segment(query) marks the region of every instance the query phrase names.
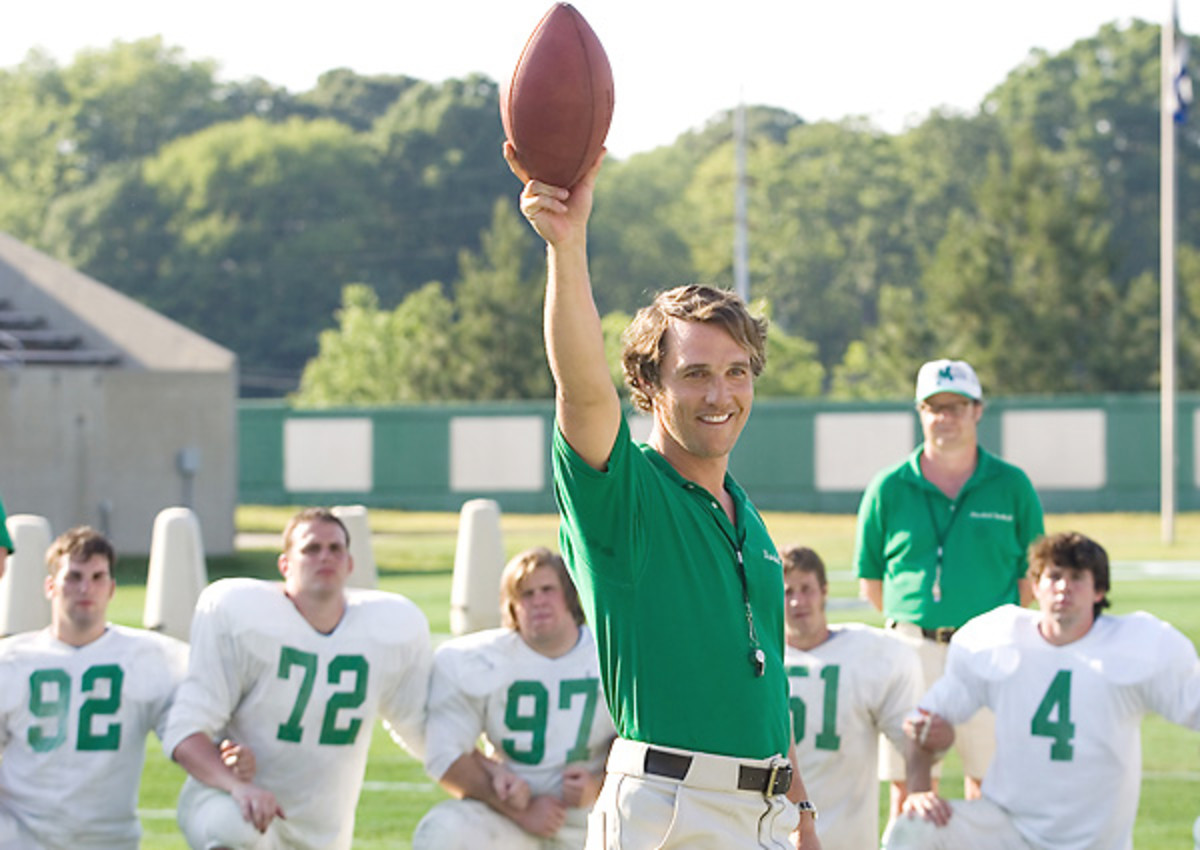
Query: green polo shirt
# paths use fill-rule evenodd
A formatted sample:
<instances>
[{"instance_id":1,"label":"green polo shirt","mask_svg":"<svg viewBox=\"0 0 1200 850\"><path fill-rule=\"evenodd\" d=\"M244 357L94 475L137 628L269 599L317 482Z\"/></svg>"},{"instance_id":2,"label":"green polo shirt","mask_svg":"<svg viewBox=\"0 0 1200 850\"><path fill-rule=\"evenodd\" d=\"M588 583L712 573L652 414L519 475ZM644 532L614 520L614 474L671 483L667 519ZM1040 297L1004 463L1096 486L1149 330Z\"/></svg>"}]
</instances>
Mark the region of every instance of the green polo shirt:
<instances>
[{"instance_id":1,"label":"green polo shirt","mask_svg":"<svg viewBox=\"0 0 1200 850\"><path fill-rule=\"evenodd\" d=\"M7 519L3 504L0 504L0 547L7 549L10 554L14 551L14 546L7 528L6 523Z\"/></svg>"},{"instance_id":2,"label":"green polo shirt","mask_svg":"<svg viewBox=\"0 0 1200 850\"><path fill-rule=\"evenodd\" d=\"M783 592L781 560L760 516L731 476L724 483L735 502L737 523L731 523L718 502L703 488L681 477L662 456L649 447L633 443L623 419L605 472L597 471L581 460L556 429L554 440L555 491L561 513L560 545L597 642L605 695L618 733L630 740L736 757L763 758L787 753L789 738L788 692L783 663ZM758 645L765 655L764 675L756 676L749 659L751 648L744 597L737 562L739 550L744 564Z\"/></svg>"},{"instance_id":3,"label":"green polo shirt","mask_svg":"<svg viewBox=\"0 0 1200 850\"><path fill-rule=\"evenodd\" d=\"M1042 506L1025 472L980 448L976 470L953 501L922 476L919 463L923 444L902 462L879 473L865 491L860 504L854 562L858 578L883 580L883 612L888 618L915 623L926 628L961 627L968 619L1006 603L1019 603L1017 581L1027 575L1027 547L1044 532ZM939 543L942 548L941 600L935 601L933 592Z\"/></svg>"}]
</instances>

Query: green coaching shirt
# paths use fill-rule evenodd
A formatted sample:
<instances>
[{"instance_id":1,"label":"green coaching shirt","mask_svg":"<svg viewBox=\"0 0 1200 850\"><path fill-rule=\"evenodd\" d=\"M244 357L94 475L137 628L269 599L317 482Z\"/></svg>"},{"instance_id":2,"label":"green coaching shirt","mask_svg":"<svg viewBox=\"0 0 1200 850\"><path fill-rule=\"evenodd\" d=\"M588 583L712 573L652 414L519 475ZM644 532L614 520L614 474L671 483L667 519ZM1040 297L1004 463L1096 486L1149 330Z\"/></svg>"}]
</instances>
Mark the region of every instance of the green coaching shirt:
<instances>
[{"instance_id":1,"label":"green coaching shirt","mask_svg":"<svg viewBox=\"0 0 1200 850\"><path fill-rule=\"evenodd\" d=\"M759 514L740 487L727 475L724 484L736 503L736 525L731 523L718 502L703 488L683 478L654 449L633 443L623 417L606 471L596 471L577 456L556 427L554 439L555 490L562 517L560 544L597 642L605 695L618 733L631 740L727 756L759 759L788 753L789 705L783 662L783 589L781 560ZM762 675L755 675L746 606L737 562L741 552L757 644L766 658Z\"/></svg>"},{"instance_id":2,"label":"green coaching shirt","mask_svg":"<svg viewBox=\"0 0 1200 850\"><path fill-rule=\"evenodd\" d=\"M880 472L864 492L858 514L855 566L858 578L883 580L883 613L889 618L918 624L924 628L961 627L968 619L1006 603L1019 603L1017 582L1028 570L1027 548L1044 531L1042 506L1025 472L980 448L976 470L953 501L922 476L919 462L923 444L901 463ZM933 598L939 547L941 551L940 602Z\"/></svg>"},{"instance_id":3,"label":"green coaching shirt","mask_svg":"<svg viewBox=\"0 0 1200 850\"><path fill-rule=\"evenodd\" d=\"M14 551L14 546L6 526L7 519L4 507L0 502L0 547L7 549L10 554Z\"/></svg>"}]
</instances>

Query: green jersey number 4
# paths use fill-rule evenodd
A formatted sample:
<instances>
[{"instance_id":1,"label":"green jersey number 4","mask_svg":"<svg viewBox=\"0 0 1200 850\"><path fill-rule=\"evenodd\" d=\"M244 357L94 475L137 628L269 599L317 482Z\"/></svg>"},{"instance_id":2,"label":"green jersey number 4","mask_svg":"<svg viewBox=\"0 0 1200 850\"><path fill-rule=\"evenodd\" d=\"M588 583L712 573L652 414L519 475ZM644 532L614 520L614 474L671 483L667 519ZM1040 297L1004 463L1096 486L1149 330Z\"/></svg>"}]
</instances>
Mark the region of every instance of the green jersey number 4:
<instances>
[{"instance_id":1,"label":"green jersey number 4","mask_svg":"<svg viewBox=\"0 0 1200 850\"><path fill-rule=\"evenodd\" d=\"M1075 726L1071 719L1071 670L1060 670L1055 676L1038 706L1031 721L1030 730L1032 735L1050 738L1053 742L1050 749L1050 760L1055 761L1072 761L1074 752L1072 740L1075 734Z\"/></svg>"}]
</instances>

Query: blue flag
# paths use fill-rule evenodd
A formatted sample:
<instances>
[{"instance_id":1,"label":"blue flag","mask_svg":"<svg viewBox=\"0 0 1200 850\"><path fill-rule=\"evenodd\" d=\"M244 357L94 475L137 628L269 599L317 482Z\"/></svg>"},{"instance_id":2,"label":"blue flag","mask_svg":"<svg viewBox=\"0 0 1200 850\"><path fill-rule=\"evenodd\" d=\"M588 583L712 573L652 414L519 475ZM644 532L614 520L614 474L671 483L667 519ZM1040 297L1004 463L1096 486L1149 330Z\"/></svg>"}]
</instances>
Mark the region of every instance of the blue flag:
<instances>
[{"instance_id":1,"label":"blue flag","mask_svg":"<svg viewBox=\"0 0 1200 850\"><path fill-rule=\"evenodd\" d=\"M1175 52L1172 71L1171 93L1173 117L1176 124L1182 124L1186 122L1188 109L1192 101L1192 82L1188 73L1188 42L1185 36L1180 35L1176 29Z\"/></svg>"}]
</instances>

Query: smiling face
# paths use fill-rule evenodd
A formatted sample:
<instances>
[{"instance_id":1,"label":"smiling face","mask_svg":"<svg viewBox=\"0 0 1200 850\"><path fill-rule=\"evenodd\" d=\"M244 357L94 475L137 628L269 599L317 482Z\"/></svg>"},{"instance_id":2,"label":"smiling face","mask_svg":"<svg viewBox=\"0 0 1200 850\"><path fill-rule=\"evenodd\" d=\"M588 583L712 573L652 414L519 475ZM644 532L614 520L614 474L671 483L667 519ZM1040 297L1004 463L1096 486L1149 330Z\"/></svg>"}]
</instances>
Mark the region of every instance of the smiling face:
<instances>
[{"instance_id":1,"label":"smiling face","mask_svg":"<svg viewBox=\"0 0 1200 850\"><path fill-rule=\"evenodd\" d=\"M65 642L78 646L91 641L104 632L107 621L107 607L115 591L115 583L108 558L100 553L83 559L75 558L68 554L59 556L56 570L46 578L46 594L51 604L51 624L56 637Z\"/></svg>"},{"instance_id":2,"label":"smiling face","mask_svg":"<svg viewBox=\"0 0 1200 850\"><path fill-rule=\"evenodd\" d=\"M697 462L716 460L723 464L734 446L748 418L752 406L754 377L749 353L723 328L715 324L671 319L666 331L659 384L651 395L655 426L651 444L678 468L685 469Z\"/></svg>"}]
</instances>

